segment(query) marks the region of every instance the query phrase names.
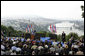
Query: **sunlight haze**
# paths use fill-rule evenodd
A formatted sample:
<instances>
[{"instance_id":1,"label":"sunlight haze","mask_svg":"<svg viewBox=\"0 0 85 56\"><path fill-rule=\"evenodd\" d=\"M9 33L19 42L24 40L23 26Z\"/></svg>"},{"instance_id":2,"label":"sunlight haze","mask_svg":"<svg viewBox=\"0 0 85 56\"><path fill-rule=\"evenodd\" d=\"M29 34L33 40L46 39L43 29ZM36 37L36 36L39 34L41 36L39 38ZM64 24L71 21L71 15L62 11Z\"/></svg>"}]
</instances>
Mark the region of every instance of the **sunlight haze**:
<instances>
[{"instance_id":1,"label":"sunlight haze","mask_svg":"<svg viewBox=\"0 0 85 56\"><path fill-rule=\"evenodd\" d=\"M82 1L1 1L1 16L2 18L6 17L10 17L17 16L15 17L20 16L25 16L34 15L39 16L50 19L60 19L63 20L61 19L71 20L69 19L74 20L76 19L77 20L81 20L82 18L81 13L82 15L81 5L84 5L84 2Z\"/></svg>"}]
</instances>

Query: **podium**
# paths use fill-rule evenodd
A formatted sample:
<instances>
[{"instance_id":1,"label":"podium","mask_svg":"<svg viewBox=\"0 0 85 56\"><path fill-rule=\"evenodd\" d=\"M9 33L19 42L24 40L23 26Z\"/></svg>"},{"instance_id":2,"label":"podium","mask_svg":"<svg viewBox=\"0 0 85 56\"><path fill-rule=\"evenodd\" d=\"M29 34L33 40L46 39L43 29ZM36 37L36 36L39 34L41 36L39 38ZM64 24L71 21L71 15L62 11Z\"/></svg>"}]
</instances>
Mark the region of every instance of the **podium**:
<instances>
[{"instance_id":1,"label":"podium","mask_svg":"<svg viewBox=\"0 0 85 56\"><path fill-rule=\"evenodd\" d=\"M30 33L26 33L25 35L25 39L27 39L31 37L31 34Z\"/></svg>"},{"instance_id":2,"label":"podium","mask_svg":"<svg viewBox=\"0 0 85 56\"><path fill-rule=\"evenodd\" d=\"M32 33L31 35L31 39L33 40L34 39L34 35Z\"/></svg>"}]
</instances>

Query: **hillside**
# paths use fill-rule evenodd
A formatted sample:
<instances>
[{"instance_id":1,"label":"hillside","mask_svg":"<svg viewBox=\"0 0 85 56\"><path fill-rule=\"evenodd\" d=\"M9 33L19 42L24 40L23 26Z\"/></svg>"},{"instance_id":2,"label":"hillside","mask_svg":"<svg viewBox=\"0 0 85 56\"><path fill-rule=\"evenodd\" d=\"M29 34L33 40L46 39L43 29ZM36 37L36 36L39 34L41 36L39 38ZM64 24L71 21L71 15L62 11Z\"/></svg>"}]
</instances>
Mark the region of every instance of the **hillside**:
<instances>
[{"instance_id":1,"label":"hillside","mask_svg":"<svg viewBox=\"0 0 85 56\"><path fill-rule=\"evenodd\" d=\"M6 26L12 26L15 30L21 30L21 31L25 31L26 28L26 25L31 25L32 23L33 27L38 32L43 30L43 31L48 31L48 27L50 24L55 24L56 22L59 22L59 21L56 21L51 19L43 18L43 17L25 17L23 18L23 17L20 17L20 18L19 17L15 17L13 18L13 17L9 17L5 19L4 17L3 19L1 20L1 24ZM15 18L15 19L14 19Z\"/></svg>"}]
</instances>

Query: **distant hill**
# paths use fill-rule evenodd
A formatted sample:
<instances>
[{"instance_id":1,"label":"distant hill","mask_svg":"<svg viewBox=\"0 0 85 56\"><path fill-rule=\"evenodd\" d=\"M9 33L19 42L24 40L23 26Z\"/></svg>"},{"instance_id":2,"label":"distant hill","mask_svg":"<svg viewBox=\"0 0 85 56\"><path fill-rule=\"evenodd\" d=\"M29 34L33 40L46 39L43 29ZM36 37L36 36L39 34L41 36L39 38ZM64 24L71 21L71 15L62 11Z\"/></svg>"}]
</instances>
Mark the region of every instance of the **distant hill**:
<instances>
[{"instance_id":1,"label":"distant hill","mask_svg":"<svg viewBox=\"0 0 85 56\"><path fill-rule=\"evenodd\" d=\"M35 16L33 17L12 17L2 18L1 20L1 24L7 26L11 26L16 30L18 30L25 31L26 27L26 25L29 25L27 24L31 25L32 24L34 28L37 32L42 31L48 31L48 27L50 24L54 24L58 22L60 22L60 21L49 19L41 17L37 17Z\"/></svg>"}]
</instances>

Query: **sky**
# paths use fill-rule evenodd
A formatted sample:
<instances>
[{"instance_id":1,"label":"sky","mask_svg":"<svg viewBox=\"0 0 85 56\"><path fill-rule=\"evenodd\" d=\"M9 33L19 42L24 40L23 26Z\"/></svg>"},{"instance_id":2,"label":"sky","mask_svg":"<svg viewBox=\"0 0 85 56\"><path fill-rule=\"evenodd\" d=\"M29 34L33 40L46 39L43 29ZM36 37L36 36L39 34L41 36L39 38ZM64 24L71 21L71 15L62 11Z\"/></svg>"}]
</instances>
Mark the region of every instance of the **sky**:
<instances>
[{"instance_id":1,"label":"sky","mask_svg":"<svg viewBox=\"0 0 85 56\"><path fill-rule=\"evenodd\" d=\"M82 20L82 15L81 17L82 12L81 7L79 6L84 5L84 1L1 1L1 18L8 17L13 17L17 16L15 17L22 16L31 16L29 15L33 16L34 15L39 16L50 19L60 19L63 20L61 19L65 20L63 19L68 20L76 20L74 19L78 20Z\"/></svg>"}]
</instances>

